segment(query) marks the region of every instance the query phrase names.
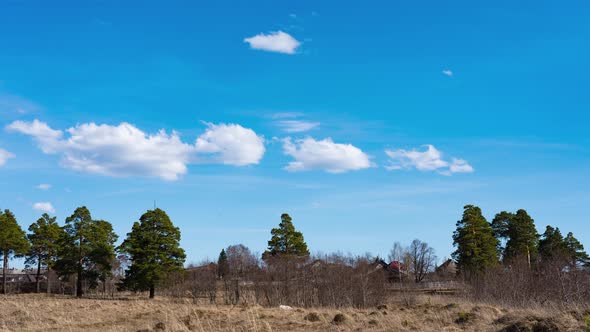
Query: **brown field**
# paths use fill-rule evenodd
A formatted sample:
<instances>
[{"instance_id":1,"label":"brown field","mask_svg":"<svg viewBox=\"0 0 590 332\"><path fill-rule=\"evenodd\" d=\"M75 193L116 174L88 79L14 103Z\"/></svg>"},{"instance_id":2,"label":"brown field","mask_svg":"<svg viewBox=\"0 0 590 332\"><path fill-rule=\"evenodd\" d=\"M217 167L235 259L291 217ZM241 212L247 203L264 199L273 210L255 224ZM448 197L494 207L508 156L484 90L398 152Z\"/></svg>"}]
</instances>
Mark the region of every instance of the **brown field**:
<instances>
[{"instance_id":1,"label":"brown field","mask_svg":"<svg viewBox=\"0 0 590 332\"><path fill-rule=\"evenodd\" d=\"M564 310L537 309L519 310L472 303L442 296L423 296L415 300L415 304L409 306L391 303L376 308L362 309L330 309L326 308L286 310L256 306L231 306L195 305L189 300L172 299L161 297L152 301L141 299L77 299L65 297L50 297L43 295L12 295L0 297L0 330L5 331L440 331L590 331L590 309Z\"/></svg>"}]
</instances>

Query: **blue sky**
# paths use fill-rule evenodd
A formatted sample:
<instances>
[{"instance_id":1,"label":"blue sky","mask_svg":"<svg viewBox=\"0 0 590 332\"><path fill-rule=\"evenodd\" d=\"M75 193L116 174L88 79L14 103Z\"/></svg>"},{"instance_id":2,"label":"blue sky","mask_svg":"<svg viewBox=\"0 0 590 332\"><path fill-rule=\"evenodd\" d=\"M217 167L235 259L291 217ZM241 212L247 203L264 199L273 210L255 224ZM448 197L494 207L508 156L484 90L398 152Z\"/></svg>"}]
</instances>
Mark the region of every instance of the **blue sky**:
<instances>
[{"instance_id":1,"label":"blue sky","mask_svg":"<svg viewBox=\"0 0 590 332\"><path fill-rule=\"evenodd\" d=\"M417 237L432 244L441 259L452 252L452 232L465 204L480 205L488 219L501 210L528 209L541 232L548 223L573 233L590 247L588 219L590 154L589 113L590 6L586 2L528 1L399 1L367 2L305 1L207 2L185 1L89 1L85 2L8 0L0 4L0 179L0 207L12 209L25 229L47 209L62 222L78 206L87 205L95 217L111 221L119 235L124 236L138 217L156 202L182 230L182 243L190 262L216 258L221 248L240 242L261 253L282 212L290 213L314 253L337 251L386 255L394 241L408 242Z\"/></svg>"}]
</instances>

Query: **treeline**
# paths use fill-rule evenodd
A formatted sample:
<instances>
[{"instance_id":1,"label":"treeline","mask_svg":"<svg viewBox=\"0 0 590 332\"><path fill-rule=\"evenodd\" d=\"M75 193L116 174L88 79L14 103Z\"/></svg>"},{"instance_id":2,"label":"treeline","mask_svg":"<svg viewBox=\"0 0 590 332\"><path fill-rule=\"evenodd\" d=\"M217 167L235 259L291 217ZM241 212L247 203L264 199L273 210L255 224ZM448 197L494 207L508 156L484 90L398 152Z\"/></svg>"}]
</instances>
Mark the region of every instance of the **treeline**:
<instances>
[{"instance_id":1,"label":"treeline","mask_svg":"<svg viewBox=\"0 0 590 332\"><path fill-rule=\"evenodd\" d=\"M36 266L36 292L40 291L42 269L46 269L47 283L47 292L51 292L51 274L55 272L61 281L73 281L76 296L82 297L85 289L95 289L101 282L106 288L106 282L112 278L114 271L120 268L122 263L126 263L124 275L120 279L117 286L121 289L150 292L150 297L154 297L154 288L173 272L182 270L185 258L184 251L179 247L180 230L174 226L164 211L157 209L148 211L140 217L139 221L134 223L131 231L120 246L114 246L119 237L113 232L112 224L108 221L92 218L90 211L84 206L76 209L72 215L66 218L65 225L59 226L55 218L45 214L28 228L28 234L20 227L13 213L9 210L0 211L0 248L3 259L3 284L2 290L5 295L8 291L7 282L8 260L13 257L25 257L26 267Z\"/></svg>"},{"instance_id":2,"label":"treeline","mask_svg":"<svg viewBox=\"0 0 590 332\"><path fill-rule=\"evenodd\" d=\"M472 287L472 295L480 299L504 302L508 304L545 303L590 303L590 258L583 246L570 231L564 237L559 228L548 225L542 234L538 233L533 219L523 208L514 213L503 211L495 215L494 219L490 222L485 219L480 208L472 205L466 205L464 210L462 219L458 221L453 237L456 250L453 254L459 269L460 276L469 282Z\"/></svg>"}]
</instances>

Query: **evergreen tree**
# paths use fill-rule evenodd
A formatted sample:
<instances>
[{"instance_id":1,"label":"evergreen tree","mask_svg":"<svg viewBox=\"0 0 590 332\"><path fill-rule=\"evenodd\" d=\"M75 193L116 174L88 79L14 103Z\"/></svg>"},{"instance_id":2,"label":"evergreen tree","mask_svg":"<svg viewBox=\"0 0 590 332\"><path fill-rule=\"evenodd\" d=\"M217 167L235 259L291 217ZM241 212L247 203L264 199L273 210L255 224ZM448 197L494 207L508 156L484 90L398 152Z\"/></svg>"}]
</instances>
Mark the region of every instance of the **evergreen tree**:
<instances>
[{"instance_id":1,"label":"evergreen tree","mask_svg":"<svg viewBox=\"0 0 590 332\"><path fill-rule=\"evenodd\" d=\"M57 258L58 243L62 235L63 230L57 223L55 217L51 217L46 213L34 223L30 225L28 229L30 233L27 236L31 245L31 249L25 262L28 265L37 265L36 289L37 293L40 291L40 280L41 268L44 266L47 270L47 292L50 293L50 275L49 273L53 267Z\"/></svg>"},{"instance_id":2,"label":"evergreen tree","mask_svg":"<svg viewBox=\"0 0 590 332\"><path fill-rule=\"evenodd\" d=\"M552 260L565 258L566 253L564 243L564 239L559 229L560 228L554 228L551 226L547 226L545 231L542 236L539 242L539 247L538 249L540 258L544 262L548 262Z\"/></svg>"},{"instance_id":3,"label":"evergreen tree","mask_svg":"<svg viewBox=\"0 0 590 332\"><path fill-rule=\"evenodd\" d=\"M120 252L127 254L131 262L122 285L125 289L144 291L149 290L149 297L154 298L155 289L165 278L169 273L182 270L185 259L185 254L183 249L179 247L180 238L181 234L179 228L175 227L165 212L159 209L148 211L142 215L139 222L135 222L130 233L119 248Z\"/></svg>"},{"instance_id":4,"label":"evergreen tree","mask_svg":"<svg viewBox=\"0 0 590 332\"><path fill-rule=\"evenodd\" d=\"M93 220L89 210L84 206L76 209L72 215L66 219L66 223L63 228L64 232L60 242L60 247L58 251L58 259L55 266L55 270L61 275L67 275L76 274L76 296L80 298L83 294L84 281L87 281L90 288L96 287L101 276L104 276L104 270L107 269L114 256L114 243L118 236L112 232L112 225L108 222L100 220Z\"/></svg>"},{"instance_id":5,"label":"evergreen tree","mask_svg":"<svg viewBox=\"0 0 590 332\"><path fill-rule=\"evenodd\" d=\"M268 250L263 255L264 260L269 257L279 256L296 257L306 257L310 255L302 233L296 230L292 222L291 217L287 214L283 214L281 217L281 222L278 228L274 228L270 231L272 236L270 241L268 241Z\"/></svg>"},{"instance_id":6,"label":"evergreen tree","mask_svg":"<svg viewBox=\"0 0 590 332\"><path fill-rule=\"evenodd\" d=\"M569 232L564 240L564 246L567 257L569 261L570 266L575 269L581 266L590 267L590 257L584 250L584 246L574 237L572 232Z\"/></svg>"},{"instance_id":7,"label":"evergreen tree","mask_svg":"<svg viewBox=\"0 0 590 332\"><path fill-rule=\"evenodd\" d=\"M219 255L217 266L218 272L218 276L219 278L223 278L227 275L229 271L229 267L227 255L225 251L225 249L222 249Z\"/></svg>"},{"instance_id":8,"label":"evergreen tree","mask_svg":"<svg viewBox=\"0 0 590 332\"><path fill-rule=\"evenodd\" d=\"M480 208L472 205L468 205L464 207L464 211L462 219L457 222L457 228L453 236L454 244L457 248L452 257L457 261L459 270L468 278L484 272L486 268L497 264L498 260L497 249L498 241L494 236L494 232L491 226L483 216Z\"/></svg>"},{"instance_id":9,"label":"evergreen tree","mask_svg":"<svg viewBox=\"0 0 590 332\"><path fill-rule=\"evenodd\" d=\"M494 231L495 236L501 240L505 240L506 244L502 251L503 262L508 262L519 257L526 257L529 267L531 267L531 263L536 258L537 252L539 235L534 224L534 221L525 210L521 209L514 214L506 212L498 213L491 224Z\"/></svg>"},{"instance_id":10,"label":"evergreen tree","mask_svg":"<svg viewBox=\"0 0 590 332\"><path fill-rule=\"evenodd\" d=\"M28 252L29 244L25 233L17 222L16 218L12 212L6 209L4 212L0 211L0 253L3 257L3 293L7 294L7 282L6 275L8 267L8 262L11 256L19 257L24 255Z\"/></svg>"}]
</instances>

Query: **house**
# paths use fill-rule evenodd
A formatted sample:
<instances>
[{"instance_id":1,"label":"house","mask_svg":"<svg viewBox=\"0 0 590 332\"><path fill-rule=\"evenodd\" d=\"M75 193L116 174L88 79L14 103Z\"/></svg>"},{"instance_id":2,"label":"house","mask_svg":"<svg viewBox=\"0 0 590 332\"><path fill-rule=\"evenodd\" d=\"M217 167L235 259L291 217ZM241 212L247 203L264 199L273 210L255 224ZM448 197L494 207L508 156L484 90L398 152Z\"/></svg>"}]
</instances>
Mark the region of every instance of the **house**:
<instances>
[{"instance_id":1,"label":"house","mask_svg":"<svg viewBox=\"0 0 590 332\"><path fill-rule=\"evenodd\" d=\"M404 279L408 277L408 272L404 264L398 261L393 261L387 264L383 259L379 259L374 262L375 270L378 271L380 270L386 272L388 280L392 282L399 281L400 279Z\"/></svg>"},{"instance_id":2,"label":"house","mask_svg":"<svg viewBox=\"0 0 590 332\"><path fill-rule=\"evenodd\" d=\"M457 273L457 267L455 262L451 259L448 259L445 261L439 266L435 269L435 273L436 273L438 277L454 277Z\"/></svg>"}]
</instances>

